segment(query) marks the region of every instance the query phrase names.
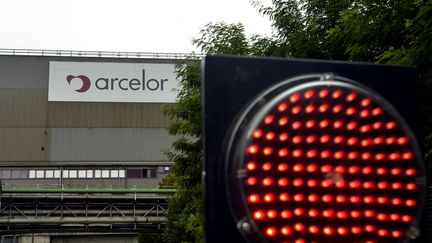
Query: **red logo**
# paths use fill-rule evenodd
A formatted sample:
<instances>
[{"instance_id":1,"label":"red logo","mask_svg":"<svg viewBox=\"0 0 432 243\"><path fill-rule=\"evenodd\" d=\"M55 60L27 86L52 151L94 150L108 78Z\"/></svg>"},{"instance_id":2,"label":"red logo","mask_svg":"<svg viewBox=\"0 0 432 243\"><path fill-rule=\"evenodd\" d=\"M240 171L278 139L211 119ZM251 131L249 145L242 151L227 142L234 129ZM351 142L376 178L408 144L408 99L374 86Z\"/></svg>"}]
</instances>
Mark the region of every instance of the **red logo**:
<instances>
[{"instance_id":1,"label":"red logo","mask_svg":"<svg viewBox=\"0 0 432 243\"><path fill-rule=\"evenodd\" d=\"M91 85L91 81L90 80L87 76L81 75L76 76L72 75L68 75L66 79L68 83L69 84L70 84L72 80L77 79L82 81L82 85L81 88L74 90L81 93L85 92L89 89Z\"/></svg>"}]
</instances>

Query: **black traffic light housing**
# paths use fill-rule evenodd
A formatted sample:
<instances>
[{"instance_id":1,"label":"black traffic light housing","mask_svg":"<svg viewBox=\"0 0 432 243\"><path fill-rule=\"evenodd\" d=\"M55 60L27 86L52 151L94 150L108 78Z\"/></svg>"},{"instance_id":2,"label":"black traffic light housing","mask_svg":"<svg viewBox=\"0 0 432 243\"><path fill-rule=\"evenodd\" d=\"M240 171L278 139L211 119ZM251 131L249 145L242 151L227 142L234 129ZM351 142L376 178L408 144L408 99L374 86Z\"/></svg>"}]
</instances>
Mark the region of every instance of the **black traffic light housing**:
<instances>
[{"instance_id":1,"label":"black traffic light housing","mask_svg":"<svg viewBox=\"0 0 432 243\"><path fill-rule=\"evenodd\" d=\"M244 112L252 106L270 101L265 98L259 101L255 99L265 91L283 82L290 83L302 83L302 78L294 78L304 75L318 79L327 75L329 79L340 79L341 83L349 83L354 79L354 85L358 85L378 94L391 104L413 132L413 140L421 138L420 133L419 105L416 82L416 68L405 66L377 65L361 63L309 60L298 60L263 58L207 56L204 61L203 105L204 115L205 184L205 234L206 242L245 242L247 237L252 242L266 237L250 237L244 232L240 233L241 221L233 215L232 200L227 192L227 158L231 158L227 151L234 132L242 123L238 120L245 118ZM426 186L423 169L420 182L421 191L419 195L420 204L424 203L424 190ZM416 240L420 242L424 241L424 233ZM420 164L419 169L424 167Z\"/></svg>"}]
</instances>

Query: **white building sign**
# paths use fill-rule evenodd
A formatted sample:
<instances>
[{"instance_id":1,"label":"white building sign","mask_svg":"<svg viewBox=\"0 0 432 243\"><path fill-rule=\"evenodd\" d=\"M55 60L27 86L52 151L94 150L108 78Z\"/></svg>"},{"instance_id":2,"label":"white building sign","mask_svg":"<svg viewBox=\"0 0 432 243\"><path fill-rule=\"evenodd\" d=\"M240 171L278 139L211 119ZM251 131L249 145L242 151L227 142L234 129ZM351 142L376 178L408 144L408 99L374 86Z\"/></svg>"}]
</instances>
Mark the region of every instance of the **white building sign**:
<instances>
[{"instance_id":1,"label":"white building sign","mask_svg":"<svg viewBox=\"0 0 432 243\"><path fill-rule=\"evenodd\" d=\"M60 62L50 61L49 80L48 101L98 102L135 102L158 103L170 103L175 102L176 96L179 90L179 85L176 79L175 68L175 64L152 64L122 63L103 63L81 62Z\"/></svg>"}]
</instances>

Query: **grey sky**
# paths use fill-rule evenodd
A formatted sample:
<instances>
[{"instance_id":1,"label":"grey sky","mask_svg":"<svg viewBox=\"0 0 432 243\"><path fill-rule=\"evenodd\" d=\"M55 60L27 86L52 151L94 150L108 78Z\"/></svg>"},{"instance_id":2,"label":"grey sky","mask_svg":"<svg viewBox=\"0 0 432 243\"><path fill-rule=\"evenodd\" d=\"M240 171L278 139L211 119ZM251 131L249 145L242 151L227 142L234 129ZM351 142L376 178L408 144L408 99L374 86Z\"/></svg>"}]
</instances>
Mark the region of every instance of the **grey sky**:
<instances>
[{"instance_id":1,"label":"grey sky","mask_svg":"<svg viewBox=\"0 0 432 243\"><path fill-rule=\"evenodd\" d=\"M270 21L265 17L261 16L248 0L185 0L181 1L169 0L73 0L0 0L0 48L49 49L72 50L121 51L164 52L190 52L194 50L191 42L192 38L197 36L199 29L209 22L222 21L233 23L242 22L245 26L247 34L254 34L271 35ZM267 5L271 0L262 0Z\"/></svg>"}]
</instances>

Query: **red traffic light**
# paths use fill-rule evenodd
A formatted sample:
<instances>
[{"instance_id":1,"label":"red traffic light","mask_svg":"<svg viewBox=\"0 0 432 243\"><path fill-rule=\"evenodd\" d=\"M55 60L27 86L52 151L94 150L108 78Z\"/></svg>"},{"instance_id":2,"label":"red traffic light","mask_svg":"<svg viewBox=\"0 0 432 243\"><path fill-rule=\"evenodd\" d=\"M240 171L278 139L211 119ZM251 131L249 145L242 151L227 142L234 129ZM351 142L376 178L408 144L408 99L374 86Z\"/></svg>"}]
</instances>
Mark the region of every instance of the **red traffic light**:
<instances>
[{"instance_id":1,"label":"red traffic light","mask_svg":"<svg viewBox=\"0 0 432 243\"><path fill-rule=\"evenodd\" d=\"M226 62L217 66L218 57L210 59L206 71L205 92L206 206L207 241L214 242L231 238L237 241L264 242L405 242L418 236L421 216L426 196L426 178L421 153L413 132L408 124L413 125L412 121L406 122L407 109L396 108L384 97L365 85L366 74L361 73L348 64L293 61L274 63L289 67L289 71L279 70L262 60L220 59ZM385 74L395 75L406 70L396 68L359 65L359 70L372 71L374 83L384 78L384 83L392 82ZM359 77L363 80L359 82L329 73L299 74L296 68L307 70L332 70L353 77ZM214 87L218 87L216 94L223 94L227 98L219 104L215 103ZM229 92L221 92L227 85L240 96L235 97ZM298 73L285 80L279 80L285 72ZM268 83L261 73L275 72ZM240 87L249 83L253 92L249 93ZM216 71L223 67L230 69L223 75ZM226 77L222 84L215 85L222 77ZM226 237L219 236L218 233L228 232ZM257 84L247 79L262 81ZM228 118L219 118L226 112Z\"/></svg>"}]
</instances>

